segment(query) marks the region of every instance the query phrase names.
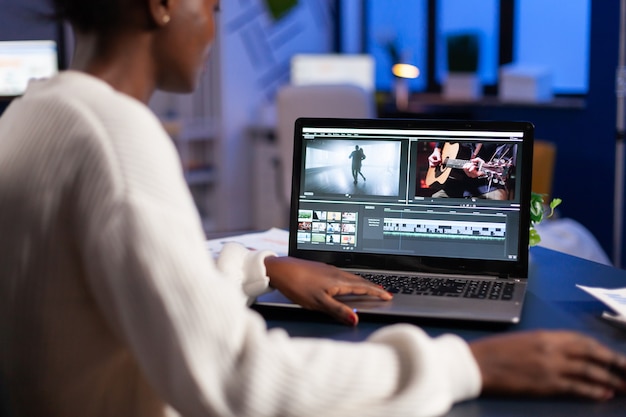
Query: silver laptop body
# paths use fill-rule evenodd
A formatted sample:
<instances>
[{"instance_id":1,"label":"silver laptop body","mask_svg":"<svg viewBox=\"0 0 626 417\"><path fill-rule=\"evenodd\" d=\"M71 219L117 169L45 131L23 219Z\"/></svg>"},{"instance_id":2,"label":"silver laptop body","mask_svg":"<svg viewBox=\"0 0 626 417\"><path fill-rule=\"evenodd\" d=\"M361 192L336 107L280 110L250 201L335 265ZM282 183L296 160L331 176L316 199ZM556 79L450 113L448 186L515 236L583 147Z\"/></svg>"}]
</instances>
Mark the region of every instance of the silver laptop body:
<instances>
[{"instance_id":1,"label":"silver laptop body","mask_svg":"<svg viewBox=\"0 0 626 417\"><path fill-rule=\"evenodd\" d=\"M350 296L342 299L362 314L503 323L517 323L520 319L528 275L528 241L532 159L533 125L525 122L438 120L359 119L301 118L295 122L292 195L289 233L289 256L328 263L361 275L383 286L395 294L393 301L387 302L366 297ZM275 291L258 298L257 307L300 308ZM479 178L467 184L464 168L469 164L480 170ZM442 162L432 167L427 160L436 147L441 151Z\"/></svg>"}]
</instances>

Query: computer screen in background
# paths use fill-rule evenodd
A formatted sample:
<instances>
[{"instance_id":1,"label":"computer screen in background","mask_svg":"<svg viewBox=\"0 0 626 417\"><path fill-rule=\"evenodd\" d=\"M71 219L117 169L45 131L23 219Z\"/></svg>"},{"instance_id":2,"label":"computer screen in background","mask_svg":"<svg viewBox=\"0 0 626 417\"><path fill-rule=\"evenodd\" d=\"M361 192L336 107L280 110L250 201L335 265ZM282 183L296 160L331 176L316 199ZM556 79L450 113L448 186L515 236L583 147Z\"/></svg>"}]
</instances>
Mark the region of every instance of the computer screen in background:
<instances>
[{"instance_id":1,"label":"computer screen in background","mask_svg":"<svg viewBox=\"0 0 626 417\"><path fill-rule=\"evenodd\" d=\"M298 54L293 56L291 63L291 84L296 85L327 84L354 84L363 88L365 91L373 93L375 88L374 77L375 65L372 56L365 54Z\"/></svg>"},{"instance_id":2,"label":"computer screen in background","mask_svg":"<svg viewBox=\"0 0 626 417\"><path fill-rule=\"evenodd\" d=\"M28 84L31 79L46 78L53 76L58 72L58 53L56 41L50 40L26 40L24 41L0 41L0 97L14 97L23 94Z\"/></svg>"}]
</instances>

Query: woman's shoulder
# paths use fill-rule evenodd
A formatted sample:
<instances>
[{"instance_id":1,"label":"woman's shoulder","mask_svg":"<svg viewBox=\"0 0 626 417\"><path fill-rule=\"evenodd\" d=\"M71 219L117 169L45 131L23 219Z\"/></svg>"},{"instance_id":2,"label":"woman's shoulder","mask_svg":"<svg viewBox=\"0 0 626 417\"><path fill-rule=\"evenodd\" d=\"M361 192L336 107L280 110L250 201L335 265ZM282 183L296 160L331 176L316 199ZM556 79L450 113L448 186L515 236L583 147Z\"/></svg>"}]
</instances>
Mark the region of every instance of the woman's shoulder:
<instances>
[{"instance_id":1,"label":"woman's shoulder","mask_svg":"<svg viewBox=\"0 0 626 417\"><path fill-rule=\"evenodd\" d=\"M121 117L129 114L136 117L138 113L147 116L152 114L148 107L139 101L127 95L117 91L104 81L92 75L77 71L68 70L62 72L51 78L44 80L37 80L31 83L24 96L24 100L49 101L56 102L61 105L65 104L68 109L75 107L79 110L91 111L104 116L112 114Z\"/></svg>"},{"instance_id":2,"label":"woman's shoulder","mask_svg":"<svg viewBox=\"0 0 626 417\"><path fill-rule=\"evenodd\" d=\"M34 113L55 116L50 118L58 128L61 125L80 127L89 131L95 136L101 136L115 139L120 133L141 131L146 133L157 134L162 131L162 126L151 110L143 103L125 94L119 92L99 78L77 71L64 71L49 79L32 82L23 97L18 100L19 111L25 118L30 113Z\"/></svg>"},{"instance_id":3,"label":"woman's shoulder","mask_svg":"<svg viewBox=\"0 0 626 417\"><path fill-rule=\"evenodd\" d=\"M75 71L67 71L49 79L31 82L25 94L14 101L0 119L0 132L14 136L19 136L42 146L54 146L92 153L96 152L108 158L117 158L121 153L146 151L145 143L149 143L153 146L169 142L169 138L158 119L146 105L137 100L119 92L98 78ZM151 138L151 142L146 142L146 138Z\"/></svg>"}]
</instances>

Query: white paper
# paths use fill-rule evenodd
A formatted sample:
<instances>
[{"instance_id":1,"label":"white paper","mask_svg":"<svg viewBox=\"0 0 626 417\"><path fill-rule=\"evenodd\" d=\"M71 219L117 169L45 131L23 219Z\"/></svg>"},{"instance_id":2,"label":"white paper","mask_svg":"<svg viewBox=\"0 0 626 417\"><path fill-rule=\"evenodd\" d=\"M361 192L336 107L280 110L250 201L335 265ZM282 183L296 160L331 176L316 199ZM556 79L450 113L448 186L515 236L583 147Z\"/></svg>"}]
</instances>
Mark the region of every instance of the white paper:
<instances>
[{"instance_id":1,"label":"white paper","mask_svg":"<svg viewBox=\"0 0 626 417\"><path fill-rule=\"evenodd\" d=\"M624 318L626 321L626 288L610 289L595 287L590 287L579 285L576 286L580 288L604 303L605 305L613 310L616 316Z\"/></svg>"},{"instance_id":2,"label":"white paper","mask_svg":"<svg viewBox=\"0 0 626 417\"><path fill-rule=\"evenodd\" d=\"M289 233L285 230L276 228L272 228L262 232L252 233L208 240L206 242L207 249L215 256L220 252L224 244L230 242L237 242L251 250L268 250L273 252L280 256L286 256L288 252L288 243Z\"/></svg>"}]
</instances>

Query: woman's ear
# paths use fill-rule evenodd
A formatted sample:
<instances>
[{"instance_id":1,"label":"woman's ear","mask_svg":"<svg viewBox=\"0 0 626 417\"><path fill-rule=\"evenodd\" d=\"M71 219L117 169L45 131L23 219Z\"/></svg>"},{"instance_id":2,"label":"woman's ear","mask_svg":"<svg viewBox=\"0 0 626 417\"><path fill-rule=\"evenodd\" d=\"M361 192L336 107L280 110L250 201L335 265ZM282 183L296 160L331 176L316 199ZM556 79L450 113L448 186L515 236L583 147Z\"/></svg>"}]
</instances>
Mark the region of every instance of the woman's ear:
<instances>
[{"instance_id":1,"label":"woman's ear","mask_svg":"<svg viewBox=\"0 0 626 417\"><path fill-rule=\"evenodd\" d=\"M149 16L151 23L157 27L161 27L167 25L171 18L171 0L148 0Z\"/></svg>"}]
</instances>

